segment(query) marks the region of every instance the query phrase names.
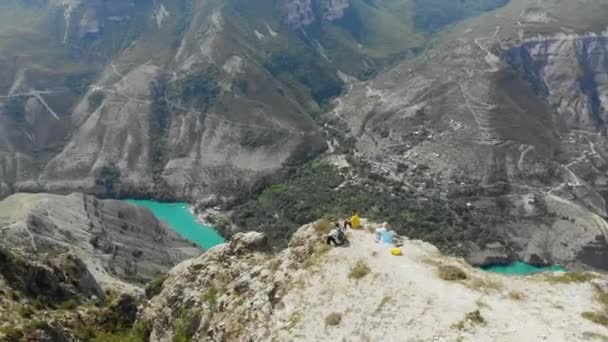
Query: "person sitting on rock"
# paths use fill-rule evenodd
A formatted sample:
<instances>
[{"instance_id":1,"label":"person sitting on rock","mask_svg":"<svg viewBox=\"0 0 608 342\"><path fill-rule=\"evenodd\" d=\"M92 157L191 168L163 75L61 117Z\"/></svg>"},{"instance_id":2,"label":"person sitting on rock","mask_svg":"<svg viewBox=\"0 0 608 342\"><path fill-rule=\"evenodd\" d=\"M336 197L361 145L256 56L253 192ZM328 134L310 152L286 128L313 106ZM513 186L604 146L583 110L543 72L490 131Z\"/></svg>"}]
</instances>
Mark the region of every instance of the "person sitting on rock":
<instances>
[{"instance_id":1,"label":"person sitting on rock","mask_svg":"<svg viewBox=\"0 0 608 342\"><path fill-rule=\"evenodd\" d=\"M347 240L343 229L337 221L335 224L335 228L331 230L329 234L327 235L327 239L326 241L328 245L334 244L334 246L340 246L344 244Z\"/></svg>"},{"instance_id":2,"label":"person sitting on rock","mask_svg":"<svg viewBox=\"0 0 608 342\"><path fill-rule=\"evenodd\" d=\"M358 214L357 210L353 210L352 216L344 222L344 228L345 230L348 225L351 229L359 229L361 225L360 222L360 218Z\"/></svg>"}]
</instances>

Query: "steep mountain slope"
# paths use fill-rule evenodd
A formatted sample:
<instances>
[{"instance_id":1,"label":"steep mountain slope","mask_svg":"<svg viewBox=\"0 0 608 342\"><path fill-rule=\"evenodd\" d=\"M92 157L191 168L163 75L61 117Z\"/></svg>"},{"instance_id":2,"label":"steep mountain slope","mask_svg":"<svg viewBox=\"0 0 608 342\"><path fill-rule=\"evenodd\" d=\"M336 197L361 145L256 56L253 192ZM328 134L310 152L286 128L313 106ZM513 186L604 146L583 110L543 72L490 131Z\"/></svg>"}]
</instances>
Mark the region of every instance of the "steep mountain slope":
<instances>
[{"instance_id":1,"label":"steep mountain slope","mask_svg":"<svg viewBox=\"0 0 608 342\"><path fill-rule=\"evenodd\" d=\"M259 1L173 0L118 1L74 0L11 1L1 3L0 46L1 142L0 193L5 196L17 190L67 192L75 189L105 196L147 195L162 198L178 197L185 198L244 189L261 176L287 165L300 163L326 148L322 130L317 126L316 119L329 100L342 92L345 80L370 77L385 64L417 54L428 40L430 31L417 24L423 18L427 22L433 18L421 3L405 0L380 2L357 0L330 1L270 0ZM444 18L442 25L502 4L489 1L465 1L455 17ZM99 186L105 169L114 175L113 183Z\"/></svg>"},{"instance_id":2,"label":"steep mountain slope","mask_svg":"<svg viewBox=\"0 0 608 342\"><path fill-rule=\"evenodd\" d=\"M64 196L45 194L15 194L0 202L0 245L10 250L19 250L24 253L37 254L47 253L53 255L61 253L70 253L77 257L104 289L131 291L142 286L160 274L164 273L180 261L200 255L202 251L180 238L164 224L160 222L146 209L119 201L107 200L98 200L94 197L75 194Z\"/></svg>"},{"instance_id":3,"label":"steep mountain slope","mask_svg":"<svg viewBox=\"0 0 608 342\"><path fill-rule=\"evenodd\" d=\"M601 256L605 255L606 222L605 177L606 164L605 117L607 58L606 20L601 13L606 13L608 4L604 2L581 1L576 4L557 1L528 2L515 0L500 9L465 22L442 34L436 45L418 58L404 62L370 81L350 84L346 95L336 100L336 108L326 117L356 138L356 149L371 165L375 172L402 184L402 189L413 189L424 196L435 194L456 203L464 203L485 229L502 236L495 241L516 253L519 258L536 262L555 262L578 261L594 267L606 268ZM483 263L484 257L492 255L491 246L478 245L469 248L469 260Z\"/></svg>"}]
</instances>

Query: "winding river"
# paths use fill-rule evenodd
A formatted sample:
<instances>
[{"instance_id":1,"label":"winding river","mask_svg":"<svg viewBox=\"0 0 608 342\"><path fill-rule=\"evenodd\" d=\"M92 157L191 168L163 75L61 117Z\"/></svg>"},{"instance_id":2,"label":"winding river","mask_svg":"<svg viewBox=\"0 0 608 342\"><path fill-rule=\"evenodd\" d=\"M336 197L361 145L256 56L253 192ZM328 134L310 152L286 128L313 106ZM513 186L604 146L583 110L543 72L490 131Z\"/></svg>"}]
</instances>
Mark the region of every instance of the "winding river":
<instances>
[{"instance_id":1,"label":"winding river","mask_svg":"<svg viewBox=\"0 0 608 342\"><path fill-rule=\"evenodd\" d=\"M129 199L127 202L148 208L159 220L165 223L183 238L193 242L205 250L224 242L223 237L217 233L213 227L204 225L199 222L196 217L189 209L189 204L180 202L167 203L150 200L137 200Z\"/></svg>"}]
</instances>

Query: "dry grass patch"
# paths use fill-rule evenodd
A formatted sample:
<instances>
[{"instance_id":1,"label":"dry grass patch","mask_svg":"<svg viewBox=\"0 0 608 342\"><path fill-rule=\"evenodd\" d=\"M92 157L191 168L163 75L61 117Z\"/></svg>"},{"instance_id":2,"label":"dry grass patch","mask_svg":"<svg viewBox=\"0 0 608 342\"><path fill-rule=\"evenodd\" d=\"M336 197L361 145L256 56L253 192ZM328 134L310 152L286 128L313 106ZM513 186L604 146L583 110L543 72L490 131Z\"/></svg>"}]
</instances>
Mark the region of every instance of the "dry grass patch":
<instances>
[{"instance_id":1,"label":"dry grass patch","mask_svg":"<svg viewBox=\"0 0 608 342\"><path fill-rule=\"evenodd\" d=\"M480 325L486 325L486 323L485 319L481 314L479 310L475 310L475 311L470 312L465 315L465 319L475 324Z\"/></svg>"},{"instance_id":2,"label":"dry grass patch","mask_svg":"<svg viewBox=\"0 0 608 342\"><path fill-rule=\"evenodd\" d=\"M485 319L481 314L479 310L476 310L465 314L465 317L460 321L452 325L452 328L459 330L464 330L466 324L485 326L487 323Z\"/></svg>"},{"instance_id":3,"label":"dry grass patch","mask_svg":"<svg viewBox=\"0 0 608 342\"><path fill-rule=\"evenodd\" d=\"M317 234L322 235L326 235L332 230L334 226L331 221L330 221L326 219L321 219L315 223L313 227Z\"/></svg>"},{"instance_id":4,"label":"dry grass patch","mask_svg":"<svg viewBox=\"0 0 608 342\"><path fill-rule=\"evenodd\" d=\"M310 268L313 266L317 266L321 262L323 255L331 250L332 248L331 246L324 243L316 247L312 254L304 261L303 266L306 269Z\"/></svg>"},{"instance_id":5,"label":"dry grass patch","mask_svg":"<svg viewBox=\"0 0 608 342\"><path fill-rule=\"evenodd\" d=\"M524 294L522 292L516 291L511 291L508 293L508 297L513 300L520 301L525 299L526 298Z\"/></svg>"},{"instance_id":6,"label":"dry grass patch","mask_svg":"<svg viewBox=\"0 0 608 342\"><path fill-rule=\"evenodd\" d=\"M475 302L476 306L480 309L485 308L489 308L489 305L486 303L480 298L481 299L476 300Z\"/></svg>"},{"instance_id":7,"label":"dry grass patch","mask_svg":"<svg viewBox=\"0 0 608 342\"><path fill-rule=\"evenodd\" d=\"M303 316L301 312L297 311L296 311L292 313L292 314L289 318L287 326L287 330L291 330L296 326L302 322Z\"/></svg>"},{"instance_id":8,"label":"dry grass patch","mask_svg":"<svg viewBox=\"0 0 608 342\"><path fill-rule=\"evenodd\" d=\"M608 336L601 334L593 332L584 332L583 335L584 339L587 340L595 340L599 341L608 342Z\"/></svg>"},{"instance_id":9,"label":"dry grass patch","mask_svg":"<svg viewBox=\"0 0 608 342\"><path fill-rule=\"evenodd\" d=\"M475 277L473 277L464 284L471 289L479 291L485 291L489 290L498 291L502 291L504 287L503 284L497 281Z\"/></svg>"},{"instance_id":10,"label":"dry grass patch","mask_svg":"<svg viewBox=\"0 0 608 342\"><path fill-rule=\"evenodd\" d=\"M581 283L585 283L597 278L597 276L591 273L585 272L568 272L564 273L552 275L545 278L548 282L555 284L562 284Z\"/></svg>"},{"instance_id":11,"label":"dry grass patch","mask_svg":"<svg viewBox=\"0 0 608 342\"><path fill-rule=\"evenodd\" d=\"M598 285L594 285L595 294L595 298L602 308L602 310L598 312L583 312L582 317L590 321L608 328L608 294Z\"/></svg>"},{"instance_id":12,"label":"dry grass patch","mask_svg":"<svg viewBox=\"0 0 608 342\"><path fill-rule=\"evenodd\" d=\"M369 274L371 270L367 264L362 260L359 260L358 262L354 264L351 268L348 276L350 279L354 279L358 280L364 277Z\"/></svg>"},{"instance_id":13,"label":"dry grass patch","mask_svg":"<svg viewBox=\"0 0 608 342\"><path fill-rule=\"evenodd\" d=\"M608 327L608 316L602 313L592 312L582 312L582 317L588 320L597 324L604 325L602 326Z\"/></svg>"},{"instance_id":14,"label":"dry grass patch","mask_svg":"<svg viewBox=\"0 0 608 342\"><path fill-rule=\"evenodd\" d=\"M443 265L438 267L438 276L442 279L448 281L455 281L466 280L468 277L466 273L461 269L455 266L449 265Z\"/></svg>"},{"instance_id":15,"label":"dry grass patch","mask_svg":"<svg viewBox=\"0 0 608 342\"><path fill-rule=\"evenodd\" d=\"M341 323L342 315L341 313L333 312L334 313L330 313L325 319L325 325L328 326L337 326Z\"/></svg>"},{"instance_id":16,"label":"dry grass patch","mask_svg":"<svg viewBox=\"0 0 608 342\"><path fill-rule=\"evenodd\" d=\"M385 306L391 302L392 298L389 296L384 296L383 298L378 305L375 311L375 313L377 313L381 311Z\"/></svg>"}]
</instances>

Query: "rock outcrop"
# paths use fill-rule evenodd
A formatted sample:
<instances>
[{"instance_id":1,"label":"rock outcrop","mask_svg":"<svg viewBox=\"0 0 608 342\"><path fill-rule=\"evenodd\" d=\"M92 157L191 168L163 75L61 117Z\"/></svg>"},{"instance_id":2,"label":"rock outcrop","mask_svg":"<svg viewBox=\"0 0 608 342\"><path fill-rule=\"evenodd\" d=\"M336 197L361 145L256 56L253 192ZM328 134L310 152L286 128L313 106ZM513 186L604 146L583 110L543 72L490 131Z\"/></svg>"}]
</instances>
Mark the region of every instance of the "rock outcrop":
<instances>
[{"instance_id":1,"label":"rock outcrop","mask_svg":"<svg viewBox=\"0 0 608 342\"><path fill-rule=\"evenodd\" d=\"M0 202L0 246L23 251L27 253L52 253L67 252L72 253L79 258L73 261L75 269L86 268L104 288L132 290L168 270L176 264L186 259L199 255L202 251L189 242L181 239L163 223L159 222L147 209L119 201L98 199L80 194L65 196L42 194L16 194ZM74 274L73 277L80 277L85 284L88 278L85 274Z\"/></svg>"},{"instance_id":2,"label":"rock outcrop","mask_svg":"<svg viewBox=\"0 0 608 342\"><path fill-rule=\"evenodd\" d=\"M544 274L526 277L504 277L473 268L461 260L442 256L435 247L421 241L404 239L401 256L391 256L390 246L376 243L369 231L378 226L365 221L365 230L349 231L349 246L336 248L326 246L323 240L327 222L303 226L293 237L288 248L276 254L268 251L263 235L256 233L238 233L228 242L212 249L196 259L185 261L170 272L162 287L162 291L145 306L138 320L151 328L150 341L169 341L175 337L214 341L273 341L314 340L323 341L347 339L357 341L380 340L499 340L503 341L546 340L584 341L591 336L605 336L606 328L584 318L591 312L604 315L602 304L596 301L596 294L608 280L599 274L572 273Z\"/></svg>"}]
</instances>

